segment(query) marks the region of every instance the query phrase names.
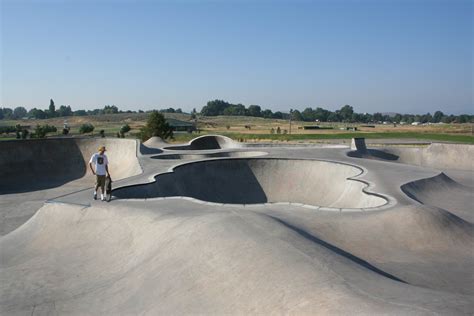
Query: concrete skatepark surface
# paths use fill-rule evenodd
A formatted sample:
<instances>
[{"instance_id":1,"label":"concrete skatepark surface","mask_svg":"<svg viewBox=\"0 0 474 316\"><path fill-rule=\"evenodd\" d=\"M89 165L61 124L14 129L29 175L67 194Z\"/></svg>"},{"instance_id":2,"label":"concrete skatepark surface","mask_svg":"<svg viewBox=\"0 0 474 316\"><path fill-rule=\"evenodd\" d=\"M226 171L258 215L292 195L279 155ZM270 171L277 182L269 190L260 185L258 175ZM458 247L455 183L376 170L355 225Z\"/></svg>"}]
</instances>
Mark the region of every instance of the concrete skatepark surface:
<instances>
[{"instance_id":1,"label":"concrete skatepark surface","mask_svg":"<svg viewBox=\"0 0 474 316\"><path fill-rule=\"evenodd\" d=\"M419 159L406 158L395 160L374 159L363 152L341 146L258 147L266 156L235 158L240 153L255 151L253 147L227 141L224 147L190 149L191 143L173 147L155 138L144 144L118 139L69 139L30 142L10 141L0 143L0 165L2 184L0 191L1 220L0 255L0 315L52 315L219 314L311 314L470 315L474 313L473 228L472 145L435 144ZM93 178L84 166L88 156L104 143L107 147L115 189L111 203L92 201ZM399 157L411 157L421 148L396 148L382 149ZM191 155L185 159L156 159L157 155ZM234 201L232 191L251 190ZM248 201L258 187L260 200ZM254 187L250 186L245 174L254 178ZM211 201L213 192L223 200ZM161 190L175 190L170 194L159 194ZM452 146L457 158L449 158ZM36 180L31 184L27 181L29 176ZM51 176L55 170L62 174Z\"/></svg>"}]
</instances>

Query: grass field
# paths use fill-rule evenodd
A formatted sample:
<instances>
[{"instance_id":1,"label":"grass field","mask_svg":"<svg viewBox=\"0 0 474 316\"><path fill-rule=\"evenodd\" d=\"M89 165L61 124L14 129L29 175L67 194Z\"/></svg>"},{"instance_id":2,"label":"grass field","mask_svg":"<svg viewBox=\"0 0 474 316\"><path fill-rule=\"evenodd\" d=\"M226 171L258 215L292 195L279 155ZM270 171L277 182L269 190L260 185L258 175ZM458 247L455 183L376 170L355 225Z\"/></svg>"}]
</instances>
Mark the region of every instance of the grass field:
<instances>
[{"instance_id":1,"label":"grass field","mask_svg":"<svg viewBox=\"0 0 474 316\"><path fill-rule=\"evenodd\" d=\"M355 137L364 137L370 139L413 139L431 141L458 142L474 144L473 124L438 124L414 126L408 125L379 124L372 127L364 127L360 124L330 123L300 122L293 121L290 128L290 123L286 120L266 119L253 117L231 116L218 116L216 117L198 117L196 124L200 132L199 134L175 133L175 138L169 142L185 142L200 135L211 134L221 134L239 141L313 141L333 139L349 139ZM1 120L0 126L13 126L17 124L30 126L31 131L38 124L47 124L56 126L60 132L65 122L71 127L70 133L75 136L79 135L79 126L85 123L90 123L95 126L94 135L98 135L99 131L103 129L107 137L115 137L121 126L127 123L132 128L127 137L133 137L146 122L147 113L122 113L104 115L77 117L69 117L40 120L13 121ZM190 114L165 113L165 117L186 121L191 121ZM307 125L318 125L322 127L332 129L306 130L302 127ZM0 140L14 139L14 134L0 136ZM346 131L347 127L357 127L357 131ZM279 126L282 134L271 133L272 128L275 133ZM60 136L59 132L55 135L50 134L47 136Z\"/></svg>"}]
</instances>

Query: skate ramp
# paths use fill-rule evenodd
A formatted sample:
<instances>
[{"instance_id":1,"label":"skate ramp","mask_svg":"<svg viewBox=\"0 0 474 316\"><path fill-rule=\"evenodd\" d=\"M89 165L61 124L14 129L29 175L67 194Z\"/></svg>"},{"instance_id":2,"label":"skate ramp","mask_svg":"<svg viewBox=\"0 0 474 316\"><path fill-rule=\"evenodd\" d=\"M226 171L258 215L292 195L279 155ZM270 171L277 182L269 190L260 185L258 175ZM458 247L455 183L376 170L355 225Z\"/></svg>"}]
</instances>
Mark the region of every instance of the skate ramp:
<instances>
[{"instance_id":1,"label":"skate ramp","mask_svg":"<svg viewBox=\"0 0 474 316\"><path fill-rule=\"evenodd\" d=\"M154 159L175 160L191 160L195 159L218 158L242 158L255 157L267 155L267 152L249 151L245 151L241 152L222 152L206 154L167 154L154 156L150 157Z\"/></svg>"},{"instance_id":2,"label":"skate ramp","mask_svg":"<svg viewBox=\"0 0 474 316\"><path fill-rule=\"evenodd\" d=\"M347 154L351 157L384 160L389 160L407 164L415 165L439 169L462 170L474 170L474 160L471 158L474 157L474 145L464 144L431 143L428 147L385 147L378 150L374 149L358 150L352 151Z\"/></svg>"},{"instance_id":3,"label":"skate ramp","mask_svg":"<svg viewBox=\"0 0 474 316\"><path fill-rule=\"evenodd\" d=\"M143 143L146 146L152 148L161 148L169 144L167 143L169 142L164 141L161 137L155 136L153 136Z\"/></svg>"},{"instance_id":4,"label":"skate ramp","mask_svg":"<svg viewBox=\"0 0 474 316\"><path fill-rule=\"evenodd\" d=\"M470 249L459 241L472 245L472 238L463 236L462 227L449 221L437 224L433 216L416 216L410 212L370 212L360 216L346 215L341 223L327 217L305 216L298 212L273 212L269 215L252 211L211 210L196 205L190 210L170 210L165 207L156 207L152 210L141 207L132 208L104 205L85 208L73 205L46 204L30 221L9 235L0 238L2 257L0 264L0 315L26 315L49 314L71 315L202 314L332 314L350 315L467 314L472 312L471 297L424 288L397 277L406 269L408 263L420 264L424 258L422 249L428 248L430 253L437 255L446 251L456 260L461 258L456 250ZM379 266L393 264L391 275L371 265L356 254L380 257ZM341 240L345 250L329 240ZM434 235L427 229L442 230ZM347 231L355 238L347 238ZM457 239L452 239L453 234L459 234Z\"/></svg>"},{"instance_id":5,"label":"skate ramp","mask_svg":"<svg viewBox=\"0 0 474 316\"><path fill-rule=\"evenodd\" d=\"M168 145L169 144L160 137L154 136L149 139L143 143L140 144L140 154L145 155L158 154L164 152L160 149Z\"/></svg>"},{"instance_id":6,"label":"skate ramp","mask_svg":"<svg viewBox=\"0 0 474 316\"><path fill-rule=\"evenodd\" d=\"M444 209L470 223L474 223L474 193L471 189L456 182L445 174L441 173L438 175L430 178L422 179L410 182L401 186L401 190L410 197L420 203L427 205Z\"/></svg>"},{"instance_id":7,"label":"skate ramp","mask_svg":"<svg viewBox=\"0 0 474 316\"><path fill-rule=\"evenodd\" d=\"M190 141L187 145L181 146L175 146L165 147L165 149L170 150L212 150L221 149L240 148L239 144L235 142L231 139L227 137L219 135L205 135L196 138Z\"/></svg>"},{"instance_id":8,"label":"skate ramp","mask_svg":"<svg viewBox=\"0 0 474 316\"><path fill-rule=\"evenodd\" d=\"M57 187L69 182L80 179L90 173L88 162L92 154L96 152L101 145L106 146L110 164L109 168L114 180L118 180L142 173L136 154L136 141L123 139L79 139L69 138L67 139L53 139L10 141L0 142L0 193L12 193L25 192Z\"/></svg>"},{"instance_id":9,"label":"skate ramp","mask_svg":"<svg viewBox=\"0 0 474 316\"><path fill-rule=\"evenodd\" d=\"M387 200L376 194L369 194L365 192L367 184L350 178L357 176L363 172L359 168L349 165L324 161L288 159L224 159L184 164L174 168L172 172L156 176L153 183L125 187L114 190L113 195L118 198L137 199L178 196L185 196L209 202L232 204L253 204L283 202L298 203L334 208L368 208L381 206L386 204Z\"/></svg>"}]
</instances>

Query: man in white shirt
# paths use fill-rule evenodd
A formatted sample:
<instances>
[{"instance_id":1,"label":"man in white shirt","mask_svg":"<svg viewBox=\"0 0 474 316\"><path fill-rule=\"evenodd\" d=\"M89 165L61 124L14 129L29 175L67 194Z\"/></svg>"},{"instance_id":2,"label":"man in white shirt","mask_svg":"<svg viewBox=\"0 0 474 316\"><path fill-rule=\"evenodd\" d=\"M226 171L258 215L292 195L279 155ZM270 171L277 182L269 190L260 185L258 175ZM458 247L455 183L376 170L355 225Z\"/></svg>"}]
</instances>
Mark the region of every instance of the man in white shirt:
<instances>
[{"instance_id":1,"label":"man in white shirt","mask_svg":"<svg viewBox=\"0 0 474 316\"><path fill-rule=\"evenodd\" d=\"M96 183L93 197L96 201L97 197L97 191L100 186L101 189L101 200L105 202L105 184L106 176L111 177L108 168L108 159L105 153L106 149L104 145L98 148L98 152L92 155L89 162L89 166L93 174L96 175ZM93 164L95 165L93 168Z\"/></svg>"}]
</instances>

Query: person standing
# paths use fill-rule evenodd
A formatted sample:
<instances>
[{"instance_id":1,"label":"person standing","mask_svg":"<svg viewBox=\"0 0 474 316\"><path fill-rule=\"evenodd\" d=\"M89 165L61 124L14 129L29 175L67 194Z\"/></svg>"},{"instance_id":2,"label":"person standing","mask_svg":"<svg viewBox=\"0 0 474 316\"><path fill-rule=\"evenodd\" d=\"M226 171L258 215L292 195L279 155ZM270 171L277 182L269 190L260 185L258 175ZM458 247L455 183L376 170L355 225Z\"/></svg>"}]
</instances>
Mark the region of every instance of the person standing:
<instances>
[{"instance_id":1,"label":"person standing","mask_svg":"<svg viewBox=\"0 0 474 316\"><path fill-rule=\"evenodd\" d=\"M89 166L92 172L96 177L96 182L93 196L94 200L97 200L97 191L100 186L101 190L101 200L105 202L105 186L106 176L110 177L108 166L108 159L105 153L106 149L104 145L98 148L98 152L92 155L89 162ZM93 164L95 165L93 168Z\"/></svg>"}]
</instances>

